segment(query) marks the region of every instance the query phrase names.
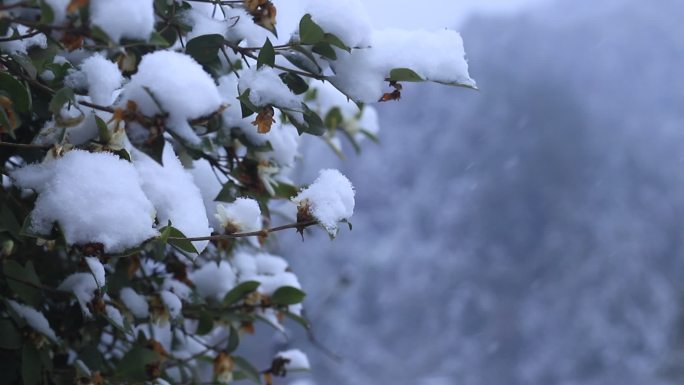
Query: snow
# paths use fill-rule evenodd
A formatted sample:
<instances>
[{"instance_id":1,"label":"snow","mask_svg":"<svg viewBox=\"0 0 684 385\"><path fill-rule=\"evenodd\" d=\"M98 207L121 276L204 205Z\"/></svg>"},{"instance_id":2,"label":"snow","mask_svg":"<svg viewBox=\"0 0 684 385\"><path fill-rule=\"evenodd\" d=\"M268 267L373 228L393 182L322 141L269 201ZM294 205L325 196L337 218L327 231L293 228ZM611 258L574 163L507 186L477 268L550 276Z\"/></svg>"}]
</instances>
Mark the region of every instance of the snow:
<instances>
[{"instance_id":1,"label":"snow","mask_svg":"<svg viewBox=\"0 0 684 385\"><path fill-rule=\"evenodd\" d=\"M138 68L138 72L131 77L131 81L124 87L121 104L125 105L128 100L133 100L144 115L151 116L164 112L169 114L166 123L169 129L185 140L197 145L200 140L189 124L187 120L210 115L219 109L223 101L213 80L194 59L187 55L180 53L168 51L157 51L143 56ZM155 100L160 104L162 111L160 111Z\"/></svg>"},{"instance_id":2,"label":"snow","mask_svg":"<svg viewBox=\"0 0 684 385\"><path fill-rule=\"evenodd\" d=\"M42 313L33 308L8 299L7 302L20 317L25 320L28 325L36 331L42 334L53 342L58 344L59 340L50 326L48 321Z\"/></svg>"},{"instance_id":3,"label":"snow","mask_svg":"<svg viewBox=\"0 0 684 385\"><path fill-rule=\"evenodd\" d=\"M129 287L123 287L120 292L120 298L123 303L133 315L137 318L145 318L149 316L149 306L145 297L137 293L136 291Z\"/></svg>"},{"instance_id":4,"label":"snow","mask_svg":"<svg viewBox=\"0 0 684 385\"><path fill-rule=\"evenodd\" d=\"M80 68L86 79L88 87L88 93L94 103L100 105L109 106L113 101L113 92L121 86L123 79L122 75L117 65L100 55L93 55L84 60L81 64Z\"/></svg>"},{"instance_id":5,"label":"snow","mask_svg":"<svg viewBox=\"0 0 684 385\"><path fill-rule=\"evenodd\" d=\"M240 78L238 82L238 87L240 94L244 93L248 88L250 90L249 99L255 106L262 107L268 105L272 105L277 107L301 111L301 98L291 92L289 88L283 82L275 70L266 66L264 66L259 69L245 69L240 74Z\"/></svg>"},{"instance_id":6,"label":"snow","mask_svg":"<svg viewBox=\"0 0 684 385\"><path fill-rule=\"evenodd\" d=\"M338 170L330 169L325 169L320 171L318 178L308 187L304 189L292 200L300 206L308 207L309 212L328 232L332 236L336 235L338 228L337 223L343 220L347 220L352 216L355 204L354 197L355 193L351 182L342 174Z\"/></svg>"},{"instance_id":7,"label":"snow","mask_svg":"<svg viewBox=\"0 0 684 385\"><path fill-rule=\"evenodd\" d=\"M424 79L448 83L459 83L475 87L475 82L470 78L462 39L459 33L448 29L433 31L420 30L408 31L393 29L375 31L372 35L372 48L354 49L350 55L339 55L337 60L331 63L336 75L330 79L339 88L354 100L364 102L376 102L383 94L387 87L386 79L393 68L409 68Z\"/></svg>"},{"instance_id":8,"label":"snow","mask_svg":"<svg viewBox=\"0 0 684 385\"><path fill-rule=\"evenodd\" d=\"M74 273L67 277L58 287L59 290L67 291L73 293L80 305L82 312L87 316L91 316L91 313L88 307L88 303L93 300L95 294L94 292L99 289L99 287L95 279L91 273Z\"/></svg>"},{"instance_id":9,"label":"snow","mask_svg":"<svg viewBox=\"0 0 684 385\"><path fill-rule=\"evenodd\" d=\"M181 299L184 300L189 300L192 291L190 287L189 287L184 283L180 281L173 278L166 278L162 285L162 289L169 291L173 293Z\"/></svg>"},{"instance_id":10,"label":"snow","mask_svg":"<svg viewBox=\"0 0 684 385\"><path fill-rule=\"evenodd\" d=\"M47 48L47 37L41 33L32 37L4 42L0 42L0 50L10 53L19 53L26 54L28 48L36 46L43 48ZM29 33L29 28L22 25L17 25L16 29L19 35L25 35ZM13 34L13 30L11 27L5 35L0 36L0 38L10 38Z\"/></svg>"},{"instance_id":11,"label":"snow","mask_svg":"<svg viewBox=\"0 0 684 385\"><path fill-rule=\"evenodd\" d=\"M221 226L221 230L229 228L235 232L248 232L257 231L262 229L262 220L261 211L258 203L255 199L238 197L233 203L222 203L217 206L217 210L216 217L219 221Z\"/></svg>"},{"instance_id":12,"label":"snow","mask_svg":"<svg viewBox=\"0 0 684 385\"><path fill-rule=\"evenodd\" d=\"M220 221L215 217L218 203L214 200L220 192L224 185L228 180L220 171L214 170L208 161L204 159L200 159L193 162L193 167L188 170L192 176L195 184L199 189L203 199L209 224L215 231L219 231L221 227Z\"/></svg>"},{"instance_id":13,"label":"snow","mask_svg":"<svg viewBox=\"0 0 684 385\"><path fill-rule=\"evenodd\" d=\"M290 361L284 365L287 370L310 370L310 366L308 358L306 354L301 351L297 349L290 349L292 350L282 351L276 354L276 358L284 358Z\"/></svg>"},{"instance_id":14,"label":"snow","mask_svg":"<svg viewBox=\"0 0 684 385\"><path fill-rule=\"evenodd\" d=\"M155 19L153 4L153 0L119 0L115 1L107 0L90 0L90 19L92 24L102 29L113 41L118 42L123 38L126 38L147 41L153 31Z\"/></svg>"},{"instance_id":15,"label":"snow","mask_svg":"<svg viewBox=\"0 0 684 385\"><path fill-rule=\"evenodd\" d=\"M238 88L238 80L235 74L231 73L218 78L218 88L221 95L228 103L228 107L223 111L222 116L224 125L229 128L238 128L252 141L256 144L262 144L266 141L257 132L256 127L250 123L254 119L242 118L242 113L240 103L237 99L239 95Z\"/></svg>"},{"instance_id":16,"label":"snow","mask_svg":"<svg viewBox=\"0 0 684 385\"><path fill-rule=\"evenodd\" d=\"M228 262L222 261L217 264L214 262L209 262L189 274L189 278L195 285L197 291L200 296L207 299L211 298L221 302L225 296L236 284L236 275Z\"/></svg>"},{"instance_id":17,"label":"snow","mask_svg":"<svg viewBox=\"0 0 684 385\"><path fill-rule=\"evenodd\" d=\"M281 166L286 167L293 166L299 154L300 137L296 127L290 124L274 124L269 132L265 134L257 134L265 136L266 139L270 144L273 151L261 152L256 155L263 159L272 160Z\"/></svg>"},{"instance_id":18,"label":"snow","mask_svg":"<svg viewBox=\"0 0 684 385\"><path fill-rule=\"evenodd\" d=\"M335 35L349 47L355 47L368 46L370 43L370 38L372 30L370 19L361 0L330 1L310 0L306 12L312 15L312 20L318 24L326 33L331 33Z\"/></svg>"},{"instance_id":19,"label":"snow","mask_svg":"<svg viewBox=\"0 0 684 385\"><path fill-rule=\"evenodd\" d=\"M139 176L131 164L110 153L91 153L79 150L74 150L66 153L63 157L41 164L33 164L14 171L11 175L19 187L36 190L39 194L31 218L31 231L40 234L49 234L54 222L58 222L69 245L77 244L102 243L106 252L120 252L136 246L157 234L153 227L154 221L154 208L141 189Z\"/></svg>"},{"instance_id":20,"label":"snow","mask_svg":"<svg viewBox=\"0 0 684 385\"><path fill-rule=\"evenodd\" d=\"M271 295L280 287L286 286L302 288L295 274L287 271L288 265L286 261L278 256L260 252L252 254L244 250L238 250L233 257L232 263L238 273L240 282L253 281L257 281L261 283L258 289L259 292L267 295Z\"/></svg>"},{"instance_id":21,"label":"snow","mask_svg":"<svg viewBox=\"0 0 684 385\"><path fill-rule=\"evenodd\" d=\"M168 311L171 318L177 318L181 314L182 306L181 301L177 295L167 290L162 290L160 294L161 299Z\"/></svg>"},{"instance_id":22,"label":"snow","mask_svg":"<svg viewBox=\"0 0 684 385\"><path fill-rule=\"evenodd\" d=\"M105 286L105 271L104 267L97 257L86 257L85 259L88 266L93 275L98 286L101 287Z\"/></svg>"},{"instance_id":23,"label":"snow","mask_svg":"<svg viewBox=\"0 0 684 385\"><path fill-rule=\"evenodd\" d=\"M66 19L66 10L71 0L45 0L45 3L50 6L53 12L53 19L54 17L53 23L56 25L61 25Z\"/></svg>"},{"instance_id":24,"label":"snow","mask_svg":"<svg viewBox=\"0 0 684 385\"><path fill-rule=\"evenodd\" d=\"M120 328L124 328L124 322L123 317L120 312L116 307L110 305L106 305L105 310L107 316L113 324Z\"/></svg>"},{"instance_id":25,"label":"snow","mask_svg":"<svg viewBox=\"0 0 684 385\"><path fill-rule=\"evenodd\" d=\"M172 147L168 144L164 147L163 156L163 166L158 163L145 154L137 150L132 150L133 162L142 182L142 189L153 204L157 212L159 226L166 226L170 220L173 226L179 230L187 237L200 237L209 236L212 230L209 226L203 199L189 172L185 170L173 151ZM192 242L196 249L200 252L207 246L207 241Z\"/></svg>"}]
</instances>

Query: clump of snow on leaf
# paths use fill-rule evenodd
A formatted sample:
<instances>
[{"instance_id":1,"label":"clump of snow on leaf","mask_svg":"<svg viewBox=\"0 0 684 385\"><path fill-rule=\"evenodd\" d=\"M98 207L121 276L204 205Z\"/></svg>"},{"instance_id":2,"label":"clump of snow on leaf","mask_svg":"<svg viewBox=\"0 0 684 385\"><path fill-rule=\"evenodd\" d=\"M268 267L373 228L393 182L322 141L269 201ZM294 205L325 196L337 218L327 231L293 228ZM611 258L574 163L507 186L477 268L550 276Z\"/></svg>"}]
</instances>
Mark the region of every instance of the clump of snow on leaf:
<instances>
[{"instance_id":1,"label":"clump of snow on leaf","mask_svg":"<svg viewBox=\"0 0 684 385\"><path fill-rule=\"evenodd\" d=\"M106 252L119 252L138 245L157 234L153 227L154 223L154 208L141 188L139 178L132 164L125 161L110 153L91 153L79 150L74 150L57 159L40 164L30 165L17 170L11 174L19 187L37 190L39 195L32 213L30 230L39 234L49 234L54 222L58 222L69 245L77 244L102 243Z\"/></svg>"},{"instance_id":2,"label":"clump of snow on leaf","mask_svg":"<svg viewBox=\"0 0 684 385\"><path fill-rule=\"evenodd\" d=\"M363 102L376 102L383 94L387 84L386 80L393 68L409 68L426 80L475 86L475 82L470 78L462 39L459 33L450 30L428 31L408 31L393 29L375 31L372 35L372 47L354 50L348 55L339 55L337 60L331 63L336 74L330 81L355 100Z\"/></svg>"},{"instance_id":3,"label":"clump of snow on leaf","mask_svg":"<svg viewBox=\"0 0 684 385\"><path fill-rule=\"evenodd\" d=\"M265 253L260 253L252 254L244 250L240 250L234 256L232 262L238 273L240 283L248 281L254 281L261 282L258 291L267 295L272 295L278 288L286 286L294 287L299 289L301 286L295 274L288 271L288 263L281 257Z\"/></svg>"},{"instance_id":4,"label":"clump of snow on leaf","mask_svg":"<svg viewBox=\"0 0 684 385\"><path fill-rule=\"evenodd\" d=\"M228 262L222 261L218 263L208 262L200 268L192 272L189 276L190 280L194 283L197 291L200 296L206 298L212 298L220 302L225 296L236 284L236 275L231 266Z\"/></svg>"},{"instance_id":5,"label":"clump of snow on leaf","mask_svg":"<svg viewBox=\"0 0 684 385\"><path fill-rule=\"evenodd\" d=\"M155 18L154 11L153 0L90 0L90 17L91 23L104 31L113 41L118 42L121 38L125 38L141 40L147 40L154 29Z\"/></svg>"},{"instance_id":6,"label":"clump of snow on leaf","mask_svg":"<svg viewBox=\"0 0 684 385\"><path fill-rule=\"evenodd\" d=\"M217 207L216 217L220 222L222 229L230 229L236 232L248 232L261 230L262 226L262 222L261 211L258 202L250 198L237 198L234 202L219 204Z\"/></svg>"},{"instance_id":7,"label":"clump of snow on leaf","mask_svg":"<svg viewBox=\"0 0 684 385\"><path fill-rule=\"evenodd\" d=\"M209 115L219 109L222 103L222 99L213 80L194 59L187 55L180 53L168 51L159 51L143 56L136 74L131 77L131 81L124 88L122 99L123 103L129 100L134 101L142 113L148 116L152 116L156 114L169 113L166 121L167 127L185 140L195 144L199 143L199 138L189 124L188 120ZM160 112L157 102L162 110Z\"/></svg>"},{"instance_id":8,"label":"clump of snow on leaf","mask_svg":"<svg viewBox=\"0 0 684 385\"><path fill-rule=\"evenodd\" d=\"M102 105L110 105L113 101L113 92L121 86L123 79L122 75L117 65L100 55L95 55L87 58L80 64L81 72L85 77L89 95L94 103Z\"/></svg>"},{"instance_id":9,"label":"clump of snow on leaf","mask_svg":"<svg viewBox=\"0 0 684 385\"><path fill-rule=\"evenodd\" d=\"M73 293L79 304L83 313L87 316L91 316L92 314L87 304L95 297L95 291L99 289L100 287L91 273L74 273L67 277L58 287L59 290L67 291Z\"/></svg>"},{"instance_id":10,"label":"clump of snow on leaf","mask_svg":"<svg viewBox=\"0 0 684 385\"><path fill-rule=\"evenodd\" d=\"M105 271L104 267L100 261L95 257L85 257L85 261L94 277L97 284L101 287L105 285Z\"/></svg>"},{"instance_id":11,"label":"clump of snow on leaf","mask_svg":"<svg viewBox=\"0 0 684 385\"><path fill-rule=\"evenodd\" d=\"M7 302L20 317L25 320L28 325L36 331L42 334L53 342L57 343L59 340L50 326L48 321L42 313L33 308L16 302L12 300L7 300Z\"/></svg>"},{"instance_id":12,"label":"clump of snow on leaf","mask_svg":"<svg viewBox=\"0 0 684 385\"><path fill-rule=\"evenodd\" d=\"M224 183L228 181L227 177L217 170L213 170L211 165L206 159L200 159L193 162L193 167L188 170L192 176L195 184L200 190L204 203L207 217L212 228L216 231L220 231L221 227L221 223L215 216L218 204L215 199L222 189Z\"/></svg>"},{"instance_id":13,"label":"clump of snow on leaf","mask_svg":"<svg viewBox=\"0 0 684 385\"><path fill-rule=\"evenodd\" d=\"M250 90L249 99L253 104L260 107L268 105L272 105L278 107L301 110L301 98L291 92L289 88L285 85L274 69L265 66L260 69L247 69L241 72L240 78L238 83L240 93L244 93L248 89Z\"/></svg>"},{"instance_id":14,"label":"clump of snow on leaf","mask_svg":"<svg viewBox=\"0 0 684 385\"><path fill-rule=\"evenodd\" d=\"M167 290L160 291L161 300L168 311L171 318L177 318L181 314L182 306L181 301L177 295Z\"/></svg>"},{"instance_id":15,"label":"clump of snow on leaf","mask_svg":"<svg viewBox=\"0 0 684 385\"><path fill-rule=\"evenodd\" d=\"M288 370L310 370L310 364L307 355L300 350L296 349L290 349L292 350L282 351L276 354L276 358L280 358L288 360L290 362L285 363L285 368Z\"/></svg>"},{"instance_id":16,"label":"clump of snow on leaf","mask_svg":"<svg viewBox=\"0 0 684 385\"><path fill-rule=\"evenodd\" d=\"M352 47L369 46L372 29L369 16L360 0L330 1L310 0L306 11L311 14L313 21L317 23L325 32L335 34L346 46Z\"/></svg>"},{"instance_id":17,"label":"clump of snow on leaf","mask_svg":"<svg viewBox=\"0 0 684 385\"><path fill-rule=\"evenodd\" d=\"M31 37L15 40L0 42L0 50L11 53L21 53L26 54L28 48L36 46L43 48L47 48L47 39L45 35L41 33ZM29 33L29 28L22 25L18 25L16 30L19 35L25 35ZM0 35L0 38L11 38L14 32L11 28L7 30L6 35Z\"/></svg>"},{"instance_id":18,"label":"clump of snow on leaf","mask_svg":"<svg viewBox=\"0 0 684 385\"><path fill-rule=\"evenodd\" d=\"M318 178L308 187L303 190L292 200L299 205L300 210L305 209L311 215L333 236L337 234L338 227L338 223L344 220L348 220L353 214L355 202L354 197L355 193L351 182L342 174L338 170L332 169L326 169L320 171Z\"/></svg>"},{"instance_id":19,"label":"clump of snow on leaf","mask_svg":"<svg viewBox=\"0 0 684 385\"><path fill-rule=\"evenodd\" d=\"M133 315L138 318L145 318L149 316L149 306L145 297L137 293L136 291L129 287L123 287L120 292L120 298L123 303Z\"/></svg>"},{"instance_id":20,"label":"clump of snow on leaf","mask_svg":"<svg viewBox=\"0 0 684 385\"><path fill-rule=\"evenodd\" d=\"M173 151L171 145L165 145L163 153L163 166L158 163L145 154L137 150L133 150L134 165L140 176L142 183L142 189L152 202L157 212L157 216L160 226L166 226L170 220L173 227L177 228L187 237L200 237L209 236L212 230L209 226L203 199L199 190L195 184L191 175L185 170ZM196 249L200 252L206 247L208 241L192 242Z\"/></svg>"}]
</instances>

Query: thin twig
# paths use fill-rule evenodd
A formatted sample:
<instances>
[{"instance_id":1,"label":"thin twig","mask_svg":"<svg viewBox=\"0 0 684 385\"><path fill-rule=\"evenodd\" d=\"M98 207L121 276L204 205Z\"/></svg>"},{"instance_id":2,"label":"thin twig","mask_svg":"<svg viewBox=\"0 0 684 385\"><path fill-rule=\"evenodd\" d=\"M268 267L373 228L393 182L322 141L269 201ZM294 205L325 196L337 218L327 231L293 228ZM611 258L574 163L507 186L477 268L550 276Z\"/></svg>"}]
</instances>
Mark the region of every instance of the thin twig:
<instances>
[{"instance_id":1,"label":"thin twig","mask_svg":"<svg viewBox=\"0 0 684 385\"><path fill-rule=\"evenodd\" d=\"M275 227L258 231L238 233L219 235L204 237L187 238L175 237L169 237L168 240L182 240L194 242L195 241L210 241L230 239L258 236L268 236L268 234L289 229L299 229L308 227L317 224L317 221L309 221L307 222L302 222L289 224Z\"/></svg>"}]
</instances>

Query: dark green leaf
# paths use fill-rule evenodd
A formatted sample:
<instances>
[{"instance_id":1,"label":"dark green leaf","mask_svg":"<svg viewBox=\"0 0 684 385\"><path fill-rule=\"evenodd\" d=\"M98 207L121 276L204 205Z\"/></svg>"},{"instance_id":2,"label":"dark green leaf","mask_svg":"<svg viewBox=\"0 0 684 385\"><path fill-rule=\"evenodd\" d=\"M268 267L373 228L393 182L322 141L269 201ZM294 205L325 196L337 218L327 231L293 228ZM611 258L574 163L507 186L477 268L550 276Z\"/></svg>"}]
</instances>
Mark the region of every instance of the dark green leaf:
<instances>
[{"instance_id":1,"label":"dark green leaf","mask_svg":"<svg viewBox=\"0 0 684 385\"><path fill-rule=\"evenodd\" d=\"M168 243L184 252L195 254L199 254L197 250L192 243L192 242L187 240L185 235L179 230L173 227L172 226L169 235Z\"/></svg>"},{"instance_id":2,"label":"dark green leaf","mask_svg":"<svg viewBox=\"0 0 684 385\"><path fill-rule=\"evenodd\" d=\"M147 380L146 365L154 362L160 359L159 355L155 352L151 350L137 346L134 346L131 350L126 353L119 362L116 369L116 375L129 381L143 381Z\"/></svg>"},{"instance_id":3,"label":"dark green leaf","mask_svg":"<svg viewBox=\"0 0 684 385\"><path fill-rule=\"evenodd\" d=\"M295 196L299 191L298 187L287 183L279 182L273 186L274 192L275 192L274 196L280 198L289 199Z\"/></svg>"},{"instance_id":4,"label":"dark green leaf","mask_svg":"<svg viewBox=\"0 0 684 385\"><path fill-rule=\"evenodd\" d=\"M291 319L296 322L306 330L310 330L311 326L310 322L303 317L288 311L284 312L285 316Z\"/></svg>"},{"instance_id":5,"label":"dark green leaf","mask_svg":"<svg viewBox=\"0 0 684 385\"><path fill-rule=\"evenodd\" d=\"M267 65L271 67L275 66L275 51L273 46L269 39L267 38L265 43L261 49L260 48L259 54L257 60L257 68L261 68L263 65Z\"/></svg>"},{"instance_id":6,"label":"dark green leaf","mask_svg":"<svg viewBox=\"0 0 684 385\"><path fill-rule=\"evenodd\" d=\"M299 46L294 46L291 51L286 52L283 55L289 62L293 64L297 67L311 73L318 74L322 74L322 69L319 65L314 55L307 48Z\"/></svg>"},{"instance_id":7,"label":"dark green leaf","mask_svg":"<svg viewBox=\"0 0 684 385\"><path fill-rule=\"evenodd\" d=\"M26 54L21 53L17 53L11 56L22 68L28 75L32 80L35 80L37 75L37 70L33 62Z\"/></svg>"},{"instance_id":8,"label":"dark green leaf","mask_svg":"<svg viewBox=\"0 0 684 385\"><path fill-rule=\"evenodd\" d=\"M339 127L342 123L344 119L339 107L333 107L326 115L324 123L327 128L333 129Z\"/></svg>"},{"instance_id":9,"label":"dark green leaf","mask_svg":"<svg viewBox=\"0 0 684 385\"><path fill-rule=\"evenodd\" d=\"M306 82L303 78L296 74L291 72L285 72L279 75L282 80L294 94L299 95L306 92L310 88Z\"/></svg>"},{"instance_id":10,"label":"dark green leaf","mask_svg":"<svg viewBox=\"0 0 684 385\"><path fill-rule=\"evenodd\" d=\"M351 48L344 44L345 43L335 35L331 33L326 33L325 35L325 39L323 40L329 44L337 47L348 52L351 52Z\"/></svg>"},{"instance_id":11,"label":"dark green leaf","mask_svg":"<svg viewBox=\"0 0 684 385\"><path fill-rule=\"evenodd\" d=\"M250 362L243 358L239 356L232 356L233 360L246 376L246 378L256 383L261 384L260 379L260 375L259 370L254 367Z\"/></svg>"},{"instance_id":12,"label":"dark green leaf","mask_svg":"<svg viewBox=\"0 0 684 385\"><path fill-rule=\"evenodd\" d=\"M227 181L223 186L221 190L214 200L215 201L225 202L230 203L235 201L237 192L235 186L235 184L231 181Z\"/></svg>"},{"instance_id":13,"label":"dark green leaf","mask_svg":"<svg viewBox=\"0 0 684 385\"><path fill-rule=\"evenodd\" d=\"M237 349L240 341L239 332L235 327L231 326L230 329L229 339L225 351L230 354L231 353Z\"/></svg>"},{"instance_id":14,"label":"dark green leaf","mask_svg":"<svg viewBox=\"0 0 684 385\"><path fill-rule=\"evenodd\" d=\"M237 98L242 104L243 105L243 109L246 108L253 113L257 113L261 110L260 106L256 106L251 102L250 97L251 90L247 89ZM250 114L245 116L245 111L243 111L243 118L247 116L252 115Z\"/></svg>"},{"instance_id":15,"label":"dark green leaf","mask_svg":"<svg viewBox=\"0 0 684 385\"><path fill-rule=\"evenodd\" d=\"M276 290L271 297L272 302L277 305L292 305L296 304L301 303L306 295L304 292L296 288L288 286L284 286Z\"/></svg>"},{"instance_id":16,"label":"dark green leaf","mask_svg":"<svg viewBox=\"0 0 684 385\"><path fill-rule=\"evenodd\" d=\"M0 319L0 349L4 349L13 350L18 349L22 347L22 343L21 336L18 331L13 322L9 319Z\"/></svg>"},{"instance_id":17,"label":"dark green leaf","mask_svg":"<svg viewBox=\"0 0 684 385\"><path fill-rule=\"evenodd\" d=\"M13 213L8 206L2 205L0 208L0 232L4 231L8 232L16 238L19 238L21 229L21 225L20 224Z\"/></svg>"},{"instance_id":18,"label":"dark green leaf","mask_svg":"<svg viewBox=\"0 0 684 385\"><path fill-rule=\"evenodd\" d=\"M0 91L6 92L12 102L12 107L18 112L24 114L30 114L32 106L30 93L24 84L5 72L0 72Z\"/></svg>"},{"instance_id":19,"label":"dark green leaf","mask_svg":"<svg viewBox=\"0 0 684 385\"><path fill-rule=\"evenodd\" d=\"M165 140L163 136L159 134L152 142L146 143L141 147L142 151L148 155L154 160L161 165L163 165L163 153L165 144Z\"/></svg>"},{"instance_id":20,"label":"dark green leaf","mask_svg":"<svg viewBox=\"0 0 684 385\"><path fill-rule=\"evenodd\" d=\"M324 39L325 34L321 27L313 21L310 14L306 14L301 18L299 25L299 30L300 40L302 44L308 45L312 45L317 43Z\"/></svg>"},{"instance_id":21,"label":"dark green leaf","mask_svg":"<svg viewBox=\"0 0 684 385\"><path fill-rule=\"evenodd\" d=\"M54 20L54 12L52 8L45 0L41 0L40 3L40 24L44 25L48 25L52 23Z\"/></svg>"},{"instance_id":22,"label":"dark green leaf","mask_svg":"<svg viewBox=\"0 0 684 385\"><path fill-rule=\"evenodd\" d=\"M218 34L212 34L208 35L202 35L189 40L186 46L186 53L192 57L201 64L207 64L212 62L217 59L219 50L224 44L224 39L222 35Z\"/></svg>"},{"instance_id":23,"label":"dark green leaf","mask_svg":"<svg viewBox=\"0 0 684 385\"><path fill-rule=\"evenodd\" d=\"M35 385L39 384L42 376L42 367L41 358L39 353L35 346L27 343L23 345L22 354L22 376L24 385Z\"/></svg>"},{"instance_id":24,"label":"dark green leaf","mask_svg":"<svg viewBox=\"0 0 684 385\"><path fill-rule=\"evenodd\" d=\"M199 316L198 325L196 332L196 334L201 335L205 335L209 333L213 328L213 317L210 313L206 311L202 311Z\"/></svg>"},{"instance_id":25,"label":"dark green leaf","mask_svg":"<svg viewBox=\"0 0 684 385\"><path fill-rule=\"evenodd\" d=\"M223 300L223 304L227 306L239 301L246 297L250 293L254 292L258 287L260 283L256 281L247 281L238 285L231 290L227 293Z\"/></svg>"},{"instance_id":26,"label":"dark green leaf","mask_svg":"<svg viewBox=\"0 0 684 385\"><path fill-rule=\"evenodd\" d=\"M108 128L106 123L100 118L101 117L95 116L96 124L98 128L99 138L100 142L105 144L110 142L111 138L111 134Z\"/></svg>"},{"instance_id":27,"label":"dark green leaf","mask_svg":"<svg viewBox=\"0 0 684 385\"><path fill-rule=\"evenodd\" d=\"M337 59L337 55L335 51L331 45L327 43L323 42L318 42L320 43L317 43L313 46L312 51L319 54L324 57L331 60L335 60Z\"/></svg>"},{"instance_id":28,"label":"dark green leaf","mask_svg":"<svg viewBox=\"0 0 684 385\"><path fill-rule=\"evenodd\" d=\"M64 105L68 103L75 103L75 98L73 90L67 87L64 87L56 92L52 98L49 105L49 109L52 113L57 114Z\"/></svg>"},{"instance_id":29,"label":"dark green leaf","mask_svg":"<svg viewBox=\"0 0 684 385\"><path fill-rule=\"evenodd\" d=\"M160 47L169 47L170 43L159 33L157 31L153 31L150 36L149 41L150 44Z\"/></svg>"},{"instance_id":30,"label":"dark green leaf","mask_svg":"<svg viewBox=\"0 0 684 385\"><path fill-rule=\"evenodd\" d=\"M412 70L407 68L395 68L390 71L390 75L389 80L395 81L418 82L424 81L425 80Z\"/></svg>"},{"instance_id":31,"label":"dark green leaf","mask_svg":"<svg viewBox=\"0 0 684 385\"><path fill-rule=\"evenodd\" d=\"M18 262L11 260L6 260L3 265L3 272L7 279L7 283L11 290L23 300L32 306L36 307L40 305L42 297L40 289L36 288L40 286L40 282L33 266L33 263L29 261L24 268Z\"/></svg>"}]
</instances>

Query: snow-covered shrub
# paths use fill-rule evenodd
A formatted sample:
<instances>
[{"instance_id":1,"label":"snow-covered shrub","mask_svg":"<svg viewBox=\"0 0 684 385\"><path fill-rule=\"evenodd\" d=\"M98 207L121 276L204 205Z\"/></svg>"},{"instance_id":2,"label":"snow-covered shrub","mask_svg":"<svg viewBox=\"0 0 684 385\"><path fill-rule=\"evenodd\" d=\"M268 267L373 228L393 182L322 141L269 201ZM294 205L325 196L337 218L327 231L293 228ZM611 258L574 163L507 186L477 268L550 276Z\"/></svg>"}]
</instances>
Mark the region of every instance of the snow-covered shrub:
<instances>
[{"instance_id":1,"label":"snow-covered shrub","mask_svg":"<svg viewBox=\"0 0 684 385\"><path fill-rule=\"evenodd\" d=\"M365 103L400 99L403 82L428 80L472 88L460 36L452 31L375 31L360 1L310 1L298 16L297 30L276 32L277 10L272 1L154 0L0 0L0 361L4 383L45 384L223 383L243 379L269 383L291 370L309 370L307 355L294 348L269 357L271 367L257 368L235 352L244 337L260 322L282 331L287 317L308 328L302 305L305 294L285 258L272 254L274 232L320 226L332 237L338 234L340 222L349 223L354 207L354 190L350 181L337 170L324 170L310 186L298 186L287 176L300 159L298 152L301 134L319 136L339 153L341 137L357 148L362 137L375 138L378 128L376 111Z\"/></svg>"}]
</instances>

